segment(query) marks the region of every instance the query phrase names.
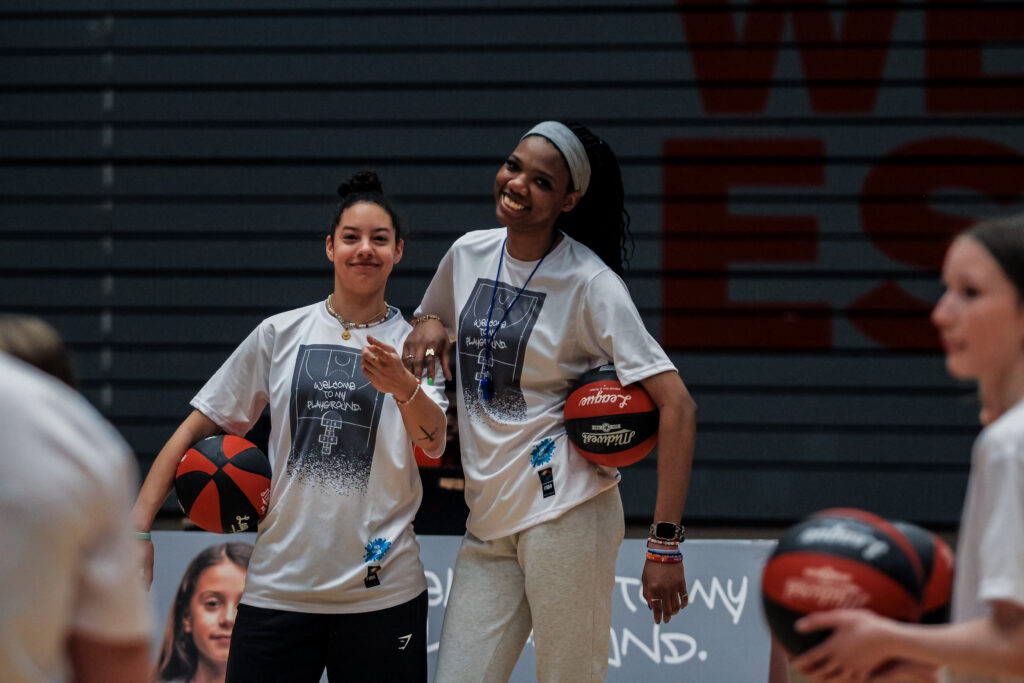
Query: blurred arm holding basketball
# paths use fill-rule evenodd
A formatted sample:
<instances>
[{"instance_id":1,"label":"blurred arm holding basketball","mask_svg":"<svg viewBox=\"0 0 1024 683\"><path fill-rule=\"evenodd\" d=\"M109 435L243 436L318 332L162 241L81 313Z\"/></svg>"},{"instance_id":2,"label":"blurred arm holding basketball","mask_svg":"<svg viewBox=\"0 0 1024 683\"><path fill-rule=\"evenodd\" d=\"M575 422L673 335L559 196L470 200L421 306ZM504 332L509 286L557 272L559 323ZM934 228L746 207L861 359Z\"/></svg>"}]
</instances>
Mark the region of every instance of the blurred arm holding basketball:
<instances>
[{"instance_id":1,"label":"blurred arm holding basketball","mask_svg":"<svg viewBox=\"0 0 1024 683\"><path fill-rule=\"evenodd\" d=\"M394 348L368 335L368 344L362 351L363 373L379 392L392 394L398 404L406 429L414 444L418 446L430 457L440 457L444 450L446 442L446 417L441 408L422 391L416 378L405 366Z\"/></svg>"},{"instance_id":2,"label":"blurred arm holding basketball","mask_svg":"<svg viewBox=\"0 0 1024 683\"><path fill-rule=\"evenodd\" d=\"M653 520L678 522L682 519L691 473L696 431L696 405L678 374L672 371L667 371L640 381L659 410L657 471L658 486ZM642 576L643 594L653 612L655 623L668 622L673 614L686 607L688 600L684 565L653 562L649 560L645 562Z\"/></svg>"},{"instance_id":3,"label":"blurred arm holding basketball","mask_svg":"<svg viewBox=\"0 0 1024 683\"><path fill-rule=\"evenodd\" d=\"M796 626L798 630L807 632L820 629L833 629L833 634L828 640L793 660L793 665L804 674L820 680L833 680L824 676L824 672L856 672L863 678L851 678L846 680L875 680L869 675L893 659L906 659L936 668L940 666L994 676L1003 675L1024 676L1024 607L1005 601L998 601L993 604L992 617L951 624L924 626L904 623L883 617L867 610L836 610L811 614L801 619Z\"/></svg>"},{"instance_id":4,"label":"blurred arm holding basketball","mask_svg":"<svg viewBox=\"0 0 1024 683\"><path fill-rule=\"evenodd\" d=\"M221 428L207 416L198 410L193 410L172 435L157 455L141 487L131 514L132 524L137 531L144 532L149 531L158 512L174 486L175 474L179 463L187 450L200 440L221 433ZM151 540L143 540L145 551L143 562L144 583L147 588L151 585L153 573L154 549Z\"/></svg>"}]
</instances>

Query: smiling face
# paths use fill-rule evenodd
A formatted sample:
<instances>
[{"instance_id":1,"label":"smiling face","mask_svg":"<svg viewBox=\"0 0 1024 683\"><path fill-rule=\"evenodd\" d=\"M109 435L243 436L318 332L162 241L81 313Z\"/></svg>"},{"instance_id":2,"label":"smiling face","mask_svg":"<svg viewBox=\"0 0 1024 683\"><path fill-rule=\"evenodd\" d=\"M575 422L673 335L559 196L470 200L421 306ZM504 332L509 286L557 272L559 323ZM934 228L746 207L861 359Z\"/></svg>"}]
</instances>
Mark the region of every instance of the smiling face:
<instances>
[{"instance_id":1,"label":"smiling face","mask_svg":"<svg viewBox=\"0 0 1024 683\"><path fill-rule=\"evenodd\" d=\"M977 241L969 237L959 237L949 248L943 265L942 276L946 289L932 313L932 322L938 328L945 353L947 369L953 377L992 382L1024 359L1024 309L1018 292L991 254Z\"/></svg>"},{"instance_id":2,"label":"smiling face","mask_svg":"<svg viewBox=\"0 0 1024 683\"><path fill-rule=\"evenodd\" d=\"M183 622L185 632L192 635L199 657L200 665L217 668L226 664L236 610L243 593L246 571L226 558L217 564L210 566L201 573L189 604L188 613Z\"/></svg>"},{"instance_id":3,"label":"smiling face","mask_svg":"<svg viewBox=\"0 0 1024 683\"><path fill-rule=\"evenodd\" d=\"M403 253L404 241L397 239L391 218L385 209L372 202L357 202L343 211L334 232L326 238L326 251L328 259L334 264L336 288L357 295L383 295L387 280L395 264L399 262Z\"/></svg>"},{"instance_id":4,"label":"smiling face","mask_svg":"<svg viewBox=\"0 0 1024 683\"><path fill-rule=\"evenodd\" d=\"M494 188L497 219L511 230L533 231L542 232L551 230L560 214L573 208L579 200L580 192L571 191L571 177L565 161L556 147L545 138L534 135L522 140L497 173Z\"/></svg>"}]
</instances>

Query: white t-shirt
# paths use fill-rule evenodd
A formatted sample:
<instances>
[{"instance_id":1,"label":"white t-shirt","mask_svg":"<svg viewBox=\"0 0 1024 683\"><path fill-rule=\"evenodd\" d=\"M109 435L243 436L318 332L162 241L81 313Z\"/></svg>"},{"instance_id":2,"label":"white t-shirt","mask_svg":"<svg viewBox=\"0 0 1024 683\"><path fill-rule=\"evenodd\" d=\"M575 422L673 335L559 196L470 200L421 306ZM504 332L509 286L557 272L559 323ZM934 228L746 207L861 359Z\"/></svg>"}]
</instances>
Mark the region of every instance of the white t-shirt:
<instances>
[{"instance_id":1,"label":"white t-shirt","mask_svg":"<svg viewBox=\"0 0 1024 683\"><path fill-rule=\"evenodd\" d=\"M363 330L352 329L350 340L342 340L342 328L321 302L267 318L249 335L193 399L192 405L230 433L244 436L269 402L272 423L268 446L273 478L268 509L259 526L242 602L256 607L314 613L347 613L376 611L409 601L427 588L412 523L423 493L410 439L393 396L379 393L361 373L361 351L369 334L400 351L411 326L396 312L386 323ZM446 406L442 377L432 387L424 383L420 388L444 410Z\"/></svg>"},{"instance_id":2,"label":"white t-shirt","mask_svg":"<svg viewBox=\"0 0 1024 683\"><path fill-rule=\"evenodd\" d=\"M1024 609L1024 400L984 429L975 442L967 494L958 538L957 563L953 596L952 619L955 623L986 617L990 612L990 602L994 600L1011 601ZM1024 683L1024 678L990 677L947 672L947 681L959 683Z\"/></svg>"},{"instance_id":3,"label":"white t-shirt","mask_svg":"<svg viewBox=\"0 0 1024 683\"><path fill-rule=\"evenodd\" d=\"M648 334L623 281L588 248L567 236L539 263L518 261L502 250L505 228L470 232L457 240L442 260L417 312L436 314L456 331L458 350L458 403L461 446L471 533L484 541L506 536L551 519L618 483L618 470L596 466L583 459L567 441L564 425L564 404L575 380L587 370L613 361L620 380L626 385L675 368L657 342ZM494 395L488 401L481 395L480 379L490 371ZM490 308L490 329L496 330L489 355L483 342ZM496 293L494 284L500 258L502 264ZM504 315L525 283L508 316Z\"/></svg>"},{"instance_id":4,"label":"white t-shirt","mask_svg":"<svg viewBox=\"0 0 1024 683\"><path fill-rule=\"evenodd\" d=\"M0 536L3 546L0 555L0 680L9 683L62 681L67 678L66 640L71 632L111 641L134 642L150 638L151 610L140 579L141 558L128 517L139 479L129 446L84 398L55 379L0 352Z\"/></svg>"}]
</instances>

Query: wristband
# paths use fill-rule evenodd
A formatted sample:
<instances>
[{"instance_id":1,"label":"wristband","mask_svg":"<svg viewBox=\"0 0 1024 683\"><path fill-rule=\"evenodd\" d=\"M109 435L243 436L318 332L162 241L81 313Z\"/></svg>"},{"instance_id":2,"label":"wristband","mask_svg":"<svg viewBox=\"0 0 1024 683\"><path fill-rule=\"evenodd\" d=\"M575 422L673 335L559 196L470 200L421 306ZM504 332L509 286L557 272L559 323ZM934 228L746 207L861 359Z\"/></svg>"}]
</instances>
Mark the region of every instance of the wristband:
<instances>
[{"instance_id":1,"label":"wristband","mask_svg":"<svg viewBox=\"0 0 1024 683\"><path fill-rule=\"evenodd\" d=\"M662 563L682 563L683 559L681 554L665 556L657 555L650 552L646 553L646 560Z\"/></svg>"},{"instance_id":2,"label":"wristband","mask_svg":"<svg viewBox=\"0 0 1024 683\"><path fill-rule=\"evenodd\" d=\"M396 395L392 394L394 397L396 403L400 406L408 405L412 400L416 397L420 390L420 385L417 383L413 393L407 400L402 400L398 399Z\"/></svg>"},{"instance_id":3,"label":"wristband","mask_svg":"<svg viewBox=\"0 0 1024 683\"><path fill-rule=\"evenodd\" d=\"M659 546L670 547L678 548L679 543L675 541L671 541L650 537L647 540L648 544L654 544Z\"/></svg>"},{"instance_id":4,"label":"wristband","mask_svg":"<svg viewBox=\"0 0 1024 683\"><path fill-rule=\"evenodd\" d=\"M135 532L135 538L139 540L151 540L151 532Z\"/></svg>"}]
</instances>

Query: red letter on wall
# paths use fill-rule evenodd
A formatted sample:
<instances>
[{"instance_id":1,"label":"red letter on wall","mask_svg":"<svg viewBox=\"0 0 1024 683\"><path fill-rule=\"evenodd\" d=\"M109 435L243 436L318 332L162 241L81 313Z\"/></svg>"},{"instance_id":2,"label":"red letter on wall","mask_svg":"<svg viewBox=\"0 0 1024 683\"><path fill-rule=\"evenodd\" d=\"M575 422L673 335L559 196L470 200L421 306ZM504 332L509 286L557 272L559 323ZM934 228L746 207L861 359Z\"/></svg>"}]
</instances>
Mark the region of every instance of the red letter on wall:
<instances>
[{"instance_id":1,"label":"red letter on wall","mask_svg":"<svg viewBox=\"0 0 1024 683\"><path fill-rule=\"evenodd\" d=\"M929 112L1024 112L1024 72L1018 70L1001 75L986 74L983 63L983 41L1020 41L1024 36L1024 24L1020 20L1020 8L1010 3L972 2L968 6L933 1L928 3L925 26L927 46L925 72L928 83L926 87L926 107ZM991 55L1004 55L1004 64L1020 52L1019 48L999 50L993 46ZM1022 66L1016 60L1011 66L1018 69ZM942 43L955 43L949 48Z\"/></svg>"},{"instance_id":2,"label":"red letter on wall","mask_svg":"<svg viewBox=\"0 0 1024 683\"><path fill-rule=\"evenodd\" d=\"M824 182L824 144L817 140L741 140L679 139L663 143L663 183L666 196L663 230L663 340L666 346L692 348L785 348L822 349L831 347L832 330L829 306L822 304L732 301L729 292L731 265L739 263L775 263L812 262L818 257L817 219L807 216L741 216L730 213L729 189L738 186L818 186Z\"/></svg>"},{"instance_id":3,"label":"red letter on wall","mask_svg":"<svg viewBox=\"0 0 1024 683\"><path fill-rule=\"evenodd\" d=\"M813 110L820 112L866 112L874 108L897 13L895 8L878 9L874 0L851 0L846 3L840 35L837 41L832 18L835 9L825 0L804 0L780 10L778 0L753 0L741 11L727 0L679 0L684 34L692 52L693 66L705 110L711 113L738 112L759 113L764 111L772 85L786 17L790 16ZM737 19L743 20L742 38L737 36Z\"/></svg>"},{"instance_id":4,"label":"red letter on wall","mask_svg":"<svg viewBox=\"0 0 1024 683\"><path fill-rule=\"evenodd\" d=\"M941 213L930 208L936 194L953 188L970 190L998 205L1006 205L1019 200L1024 194L1024 159L1012 148L986 140L950 137L921 140L902 146L891 153L868 174L862 193L861 209L863 230L881 252L893 259L918 269L939 270L949 239L971 222L972 218ZM905 292L896 282L886 281L845 309L850 322L868 336L886 347L894 349L927 349L937 347L937 336L927 316L934 302L923 301ZM991 215L989 206L978 210Z\"/></svg>"}]
</instances>

